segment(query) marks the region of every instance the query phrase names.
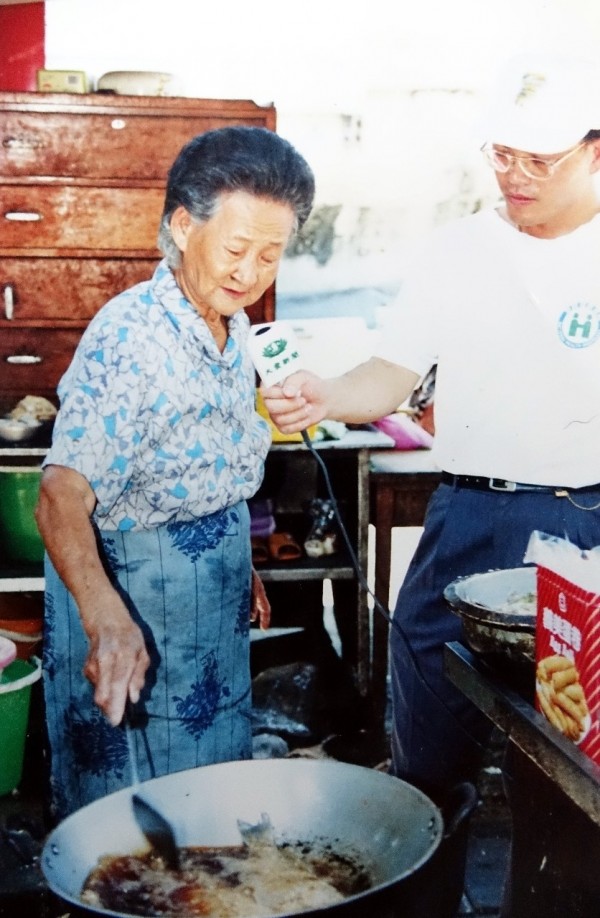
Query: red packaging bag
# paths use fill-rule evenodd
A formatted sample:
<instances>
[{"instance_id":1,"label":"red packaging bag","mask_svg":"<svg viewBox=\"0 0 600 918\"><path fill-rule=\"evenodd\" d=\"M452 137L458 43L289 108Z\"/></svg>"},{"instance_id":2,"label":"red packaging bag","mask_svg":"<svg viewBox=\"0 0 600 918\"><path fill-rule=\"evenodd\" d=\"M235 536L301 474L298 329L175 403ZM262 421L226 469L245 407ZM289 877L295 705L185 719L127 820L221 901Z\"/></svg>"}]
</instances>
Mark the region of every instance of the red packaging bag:
<instances>
[{"instance_id":1,"label":"red packaging bag","mask_svg":"<svg viewBox=\"0 0 600 918\"><path fill-rule=\"evenodd\" d=\"M536 708L562 733L598 764L600 764L600 548L584 551L568 541L534 531L524 559L537 564L536 673Z\"/></svg>"}]
</instances>

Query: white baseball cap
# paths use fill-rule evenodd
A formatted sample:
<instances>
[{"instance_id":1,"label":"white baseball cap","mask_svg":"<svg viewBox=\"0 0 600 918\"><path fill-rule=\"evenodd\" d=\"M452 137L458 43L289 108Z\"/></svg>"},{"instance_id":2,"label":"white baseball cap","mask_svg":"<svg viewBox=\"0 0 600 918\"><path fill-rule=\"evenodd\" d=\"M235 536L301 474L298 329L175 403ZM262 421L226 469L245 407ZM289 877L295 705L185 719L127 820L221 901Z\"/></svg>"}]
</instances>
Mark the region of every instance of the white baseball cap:
<instances>
[{"instance_id":1,"label":"white baseball cap","mask_svg":"<svg viewBox=\"0 0 600 918\"><path fill-rule=\"evenodd\" d=\"M579 143L590 130L600 129L600 68L593 62L537 52L514 57L501 72L488 104L478 124L478 133L484 141L531 153L550 154L563 152Z\"/></svg>"}]
</instances>

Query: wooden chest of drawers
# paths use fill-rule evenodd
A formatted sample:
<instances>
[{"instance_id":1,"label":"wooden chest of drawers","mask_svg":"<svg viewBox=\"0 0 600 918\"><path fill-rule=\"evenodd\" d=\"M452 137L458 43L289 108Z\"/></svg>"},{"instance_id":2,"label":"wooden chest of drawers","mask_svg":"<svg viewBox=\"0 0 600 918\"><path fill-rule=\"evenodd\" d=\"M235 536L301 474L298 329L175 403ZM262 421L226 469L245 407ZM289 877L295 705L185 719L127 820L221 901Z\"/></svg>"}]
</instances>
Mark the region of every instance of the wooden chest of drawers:
<instances>
[{"instance_id":1,"label":"wooden chest of drawers","mask_svg":"<svg viewBox=\"0 0 600 918\"><path fill-rule=\"evenodd\" d=\"M54 400L57 382L68 365L83 329L100 307L116 293L150 277L160 256L156 244L167 170L186 141L207 130L236 123L275 129L276 115L273 106L260 107L249 101L183 99L94 94L79 96L61 94L0 92L0 401L5 405L27 394L43 395ZM248 311L252 322L274 319L274 292L272 288Z\"/></svg>"}]
</instances>

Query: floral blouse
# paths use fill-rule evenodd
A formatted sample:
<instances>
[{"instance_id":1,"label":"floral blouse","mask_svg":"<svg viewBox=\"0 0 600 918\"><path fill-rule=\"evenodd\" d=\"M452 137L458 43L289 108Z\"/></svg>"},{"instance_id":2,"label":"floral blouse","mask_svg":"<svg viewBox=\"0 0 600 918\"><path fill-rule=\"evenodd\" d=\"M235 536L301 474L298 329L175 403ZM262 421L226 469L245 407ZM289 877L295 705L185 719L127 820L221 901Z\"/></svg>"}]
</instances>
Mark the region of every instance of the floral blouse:
<instances>
[{"instance_id":1,"label":"floral blouse","mask_svg":"<svg viewBox=\"0 0 600 918\"><path fill-rule=\"evenodd\" d=\"M98 500L93 517L100 529L128 531L153 528L173 520L190 520L233 505L253 495L261 484L270 438L268 424L255 412L255 375L246 346L249 329L249 318L241 311L229 319L229 337L221 354L207 325L184 296L166 262L160 262L152 279L123 292L105 305L85 330L70 367L59 383L60 410L55 423L52 446L44 463L70 467L85 476Z\"/></svg>"}]
</instances>

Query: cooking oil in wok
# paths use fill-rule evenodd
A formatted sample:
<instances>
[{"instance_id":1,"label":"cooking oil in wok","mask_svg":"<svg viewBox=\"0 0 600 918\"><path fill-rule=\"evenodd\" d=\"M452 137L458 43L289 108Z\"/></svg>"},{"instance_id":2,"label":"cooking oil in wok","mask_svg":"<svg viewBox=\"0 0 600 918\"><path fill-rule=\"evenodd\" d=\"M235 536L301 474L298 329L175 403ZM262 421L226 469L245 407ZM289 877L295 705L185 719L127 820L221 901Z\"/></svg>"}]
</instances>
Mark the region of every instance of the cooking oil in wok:
<instances>
[{"instance_id":1,"label":"cooking oil in wok","mask_svg":"<svg viewBox=\"0 0 600 918\"><path fill-rule=\"evenodd\" d=\"M368 871L353 858L335 851L332 843L276 842L269 818L264 813L261 822L254 826L239 822L243 843L237 846L217 847L185 847L180 849L180 871L168 870L160 858L151 852L133 855L103 857L87 879L81 898L85 904L141 916L203 916L207 918L262 918L334 905L373 886Z\"/></svg>"}]
</instances>

